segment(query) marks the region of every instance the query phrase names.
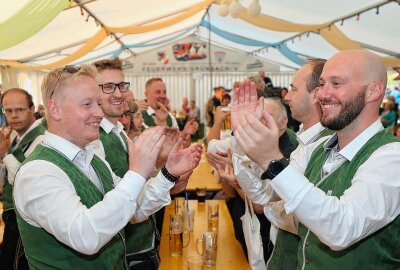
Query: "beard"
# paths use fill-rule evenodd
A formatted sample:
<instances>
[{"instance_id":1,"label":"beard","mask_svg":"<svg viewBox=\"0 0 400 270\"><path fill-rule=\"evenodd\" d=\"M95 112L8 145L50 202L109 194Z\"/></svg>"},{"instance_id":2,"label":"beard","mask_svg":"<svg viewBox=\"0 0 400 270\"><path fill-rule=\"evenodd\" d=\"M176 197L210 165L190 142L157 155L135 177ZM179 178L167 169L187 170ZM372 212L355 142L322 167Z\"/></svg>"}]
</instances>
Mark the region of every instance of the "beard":
<instances>
[{"instance_id":1,"label":"beard","mask_svg":"<svg viewBox=\"0 0 400 270\"><path fill-rule=\"evenodd\" d=\"M334 131L338 131L343 129L349 125L359 116L363 109L365 105L365 95L367 87L366 85L354 98L348 100L343 104L342 102L342 108L339 113L336 117L328 120L324 118L324 113L322 116L320 121L323 126L329 129ZM331 100L320 100L323 102L327 103Z\"/></svg>"}]
</instances>

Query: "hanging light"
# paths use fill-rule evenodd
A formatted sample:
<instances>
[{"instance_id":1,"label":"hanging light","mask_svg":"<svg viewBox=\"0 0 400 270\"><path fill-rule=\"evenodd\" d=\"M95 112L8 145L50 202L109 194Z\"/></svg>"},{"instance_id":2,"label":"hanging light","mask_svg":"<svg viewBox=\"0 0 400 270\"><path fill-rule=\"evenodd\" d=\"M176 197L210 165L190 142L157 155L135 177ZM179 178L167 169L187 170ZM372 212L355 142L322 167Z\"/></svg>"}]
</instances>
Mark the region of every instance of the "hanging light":
<instances>
[{"instance_id":1,"label":"hanging light","mask_svg":"<svg viewBox=\"0 0 400 270\"><path fill-rule=\"evenodd\" d=\"M241 10L242 9L240 3L239 4L238 0L233 0L229 7L230 13L233 18L238 18L240 16Z\"/></svg>"},{"instance_id":2,"label":"hanging light","mask_svg":"<svg viewBox=\"0 0 400 270\"><path fill-rule=\"evenodd\" d=\"M217 11L220 16L225 17L229 14L229 6L226 1L227 0L222 0L220 5L219 6Z\"/></svg>"},{"instance_id":3,"label":"hanging light","mask_svg":"<svg viewBox=\"0 0 400 270\"><path fill-rule=\"evenodd\" d=\"M248 10L247 10L249 15L253 17L255 17L259 15L261 11L261 7L258 0L253 0L251 4L249 6Z\"/></svg>"}]
</instances>

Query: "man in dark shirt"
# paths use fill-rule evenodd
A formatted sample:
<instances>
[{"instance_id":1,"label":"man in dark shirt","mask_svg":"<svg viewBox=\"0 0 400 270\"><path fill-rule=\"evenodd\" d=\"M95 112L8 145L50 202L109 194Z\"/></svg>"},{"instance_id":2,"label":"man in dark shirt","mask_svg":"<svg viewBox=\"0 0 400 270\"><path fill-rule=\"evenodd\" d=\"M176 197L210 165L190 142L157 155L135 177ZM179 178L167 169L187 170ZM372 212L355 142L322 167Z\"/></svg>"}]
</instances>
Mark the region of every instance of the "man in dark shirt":
<instances>
[{"instance_id":1,"label":"man in dark shirt","mask_svg":"<svg viewBox=\"0 0 400 270\"><path fill-rule=\"evenodd\" d=\"M207 127L212 127L214 122L214 115L215 109L219 106L221 106L221 102L222 98L225 93L225 88L221 86L214 88L214 96L207 101L206 106L206 115L205 115L207 123Z\"/></svg>"}]
</instances>

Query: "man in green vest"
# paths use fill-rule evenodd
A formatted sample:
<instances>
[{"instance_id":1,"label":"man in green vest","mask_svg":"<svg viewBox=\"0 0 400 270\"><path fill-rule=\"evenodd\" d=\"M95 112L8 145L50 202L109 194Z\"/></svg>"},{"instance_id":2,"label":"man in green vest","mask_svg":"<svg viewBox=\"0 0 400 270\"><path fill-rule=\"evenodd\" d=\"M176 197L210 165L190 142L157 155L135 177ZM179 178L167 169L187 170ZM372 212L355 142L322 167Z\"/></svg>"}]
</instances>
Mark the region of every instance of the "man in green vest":
<instances>
[{"instance_id":1,"label":"man in green vest","mask_svg":"<svg viewBox=\"0 0 400 270\"><path fill-rule=\"evenodd\" d=\"M100 125L100 139L104 153L103 155L113 171L117 176L122 177L128 170L128 151L126 143L127 135L123 129L123 125L119 121L127 108L126 99L126 95L129 91L129 83L125 82L121 60L117 59L113 60L100 60L94 63L99 73L99 84L102 90L102 101L101 106L104 116ZM150 269L158 270L159 260L156 248L160 238L159 234L156 228L153 216L142 222L134 224L128 223L125 228L126 250L126 257L130 269ZM170 130L167 134L174 134ZM165 143L163 147L169 145Z\"/></svg>"},{"instance_id":2,"label":"man in green vest","mask_svg":"<svg viewBox=\"0 0 400 270\"><path fill-rule=\"evenodd\" d=\"M146 82L145 87L145 94L148 105L147 111L142 112L144 122L143 126L146 128L153 126L159 126L178 127L177 121L175 117L169 112L167 105L167 92L165 84L161 78L151 78ZM196 133L199 126L195 119L187 121L182 132L182 138L186 139L187 135L192 135ZM187 147L190 143L190 140L186 144Z\"/></svg>"},{"instance_id":3,"label":"man in green vest","mask_svg":"<svg viewBox=\"0 0 400 270\"><path fill-rule=\"evenodd\" d=\"M108 163L101 157L95 154L96 141L99 137L99 129L103 113L101 107L101 91L96 80L98 73L93 65L84 65L80 67L67 66L49 72L45 77L42 84L42 95L48 119L48 130L44 136L43 141L24 162L17 173L14 185L14 200L17 211L17 220L30 269L128 269L125 259L125 239L123 229L130 220L137 222L144 221L161 206L170 202L169 191L178 177L197 166L201 153L201 147L184 151L179 150L182 140L175 145L165 166L157 177L146 181L152 170L165 138L165 128L157 127L147 131L134 142L127 140L129 157L129 170L120 178L113 173Z\"/></svg>"},{"instance_id":4,"label":"man in green vest","mask_svg":"<svg viewBox=\"0 0 400 270\"><path fill-rule=\"evenodd\" d=\"M397 179L400 172L400 142L384 129L379 119L379 107L385 93L387 78L385 65L379 57L369 51L341 51L326 62L320 77L320 87L315 94L322 113L320 120L323 126L337 132L324 142L317 142L306 147L300 155L293 156L290 163L282 157L277 147L277 128L269 115L258 113L261 109L256 100L250 98L245 84L234 94L243 97L238 99L243 108L254 108L246 113L238 112L239 124L235 132L235 139L242 149L262 170L261 179L269 181L275 195L283 200L286 213L295 215L299 223L298 228L300 239L297 255L297 269L400 269L400 250L398 249L400 221L399 217L400 183Z\"/></svg>"},{"instance_id":5,"label":"man in green vest","mask_svg":"<svg viewBox=\"0 0 400 270\"><path fill-rule=\"evenodd\" d=\"M3 219L5 223L2 246L2 251L0 257L0 269L29 269L27 261L25 256L18 228L12 197L12 193L15 174L21 164L30 154L40 142L45 129L41 124L41 120L35 122L34 113L35 109L31 95L26 90L19 88L13 88L8 90L2 95L1 102L10 130L13 130L18 134L9 145L6 138L8 136L0 132L0 153L3 165L5 167L4 174L0 176L4 180L3 197Z\"/></svg>"}]
</instances>

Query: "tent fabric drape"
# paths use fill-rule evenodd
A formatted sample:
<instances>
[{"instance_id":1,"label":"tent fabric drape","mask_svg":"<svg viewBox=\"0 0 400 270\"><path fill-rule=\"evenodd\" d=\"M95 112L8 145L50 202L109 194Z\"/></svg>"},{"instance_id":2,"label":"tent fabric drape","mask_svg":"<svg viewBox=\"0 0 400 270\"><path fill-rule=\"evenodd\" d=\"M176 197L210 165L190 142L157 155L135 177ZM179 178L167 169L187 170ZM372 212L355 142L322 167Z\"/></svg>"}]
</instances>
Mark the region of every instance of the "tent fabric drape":
<instances>
[{"instance_id":1,"label":"tent fabric drape","mask_svg":"<svg viewBox=\"0 0 400 270\"><path fill-rule=\"evenodd\" d=\"M242 7L240 15L241 19L249 23L264 29L283 32L308 32L319 31L320 35L329 43L334 47L339 50L361 50L364 48L357 43L353 41L348 37L333 24L333 22L327 22L322 24L318 24L310 25L294 23L286 21L263 14L259 14L259 15L255 17L251 17L248 13L246 8ZM392 57L382 57L382 59L388 68L391 68L396 65L400 65L400 58ZM214 0L215 3L220 4L221 0Z\"/></svg>"},{"instance_id":2,"label":"tent fabric drape","mask_svg":"<svg viewBox=\"0 0 400 270\"><path fill-rule=\"evenodd\" d=\"M226 39L239 44L248 46L269 47L273 47L280 51L281 54L294 63L298 65L302 65L303 61L297 54L292 51L284 44L279 42L275 43L269 43L250 39L232 34L222 30L212 25L208 21L204 20L199 24L205 27L214 33Z\"/></svg>"},{"instance_id":3,"label":"tent fabric drape","mask_svg":"<svg viewBox=\"0 0 400 270\"><path fill-rule=\"evenodd\" d=\"M157 30L171 26L184 20L207 8L212 2L211 0L207 0L203 2L184 12L169 19L165 20L161 22L144 25L138 26L116 27L108 27L105 29L109 32L115 33L136 34L148 32Z\"/></svg>"},{"instance_id":4,"label":"tent fabric drape","mask_svg":"<svg viewBox=\"0 0 400 270\"><path fill-rule=\"evenodd\" d=\"M60 67L80 58L88 53L95 48L107 37L107 34L102 28L97 34L88 41L78 50L72 54L60 60L50 64L38 66L32 66L21 63L17 61L0 60L0 65L7 65L9 66L27 70L41 70L52 69Z\"/></svg>"},{"instance_id":5,"label":"tent fabric drape","mask_svg":"<svg viewBox=\"0 0 400 270\"><path fill-rule=\"evenodd\" d=\"M0 39L0 50L3 50L13 46L27 39L42 29L56 17L68 4L68 0L30 0L14 14L4 22L0 23L0 37L4 37Z\"/></svg>"}]
</instances>

